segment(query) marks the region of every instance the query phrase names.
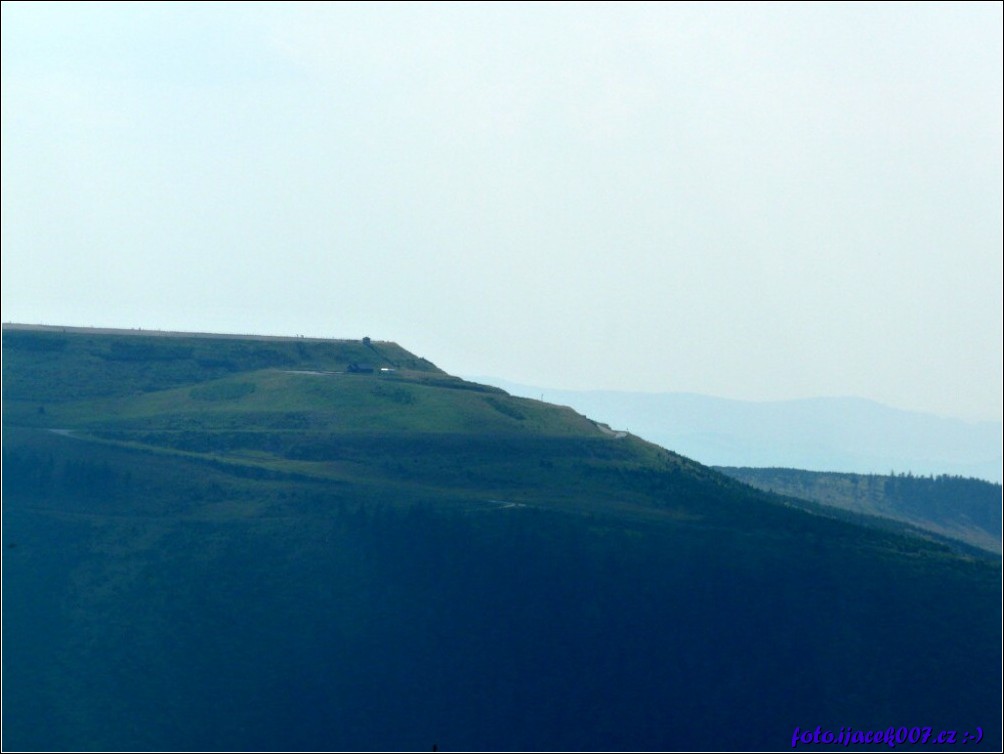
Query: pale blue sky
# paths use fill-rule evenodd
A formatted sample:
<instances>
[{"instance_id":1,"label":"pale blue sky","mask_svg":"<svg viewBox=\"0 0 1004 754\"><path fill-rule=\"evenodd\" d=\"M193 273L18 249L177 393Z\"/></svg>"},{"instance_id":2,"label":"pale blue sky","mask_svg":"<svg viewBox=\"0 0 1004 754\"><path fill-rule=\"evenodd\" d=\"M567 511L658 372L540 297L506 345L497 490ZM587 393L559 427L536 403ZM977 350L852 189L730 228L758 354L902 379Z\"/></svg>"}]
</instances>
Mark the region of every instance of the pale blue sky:
<instances>
[{"instance_id":1,"label":"pale blue sky","mask_svg":"<svg viewBox=\"0 0 1004 754\"><path fill-rule=\"evenodd\" d=\"M451 371L571 389L686 391L753 400L853 394L903 408L969 418L1001 418L1002 332L1002 4L670 5L3 3L2 14L2 316L4 321L391 339Z\"/></svg>"}]
</instances>

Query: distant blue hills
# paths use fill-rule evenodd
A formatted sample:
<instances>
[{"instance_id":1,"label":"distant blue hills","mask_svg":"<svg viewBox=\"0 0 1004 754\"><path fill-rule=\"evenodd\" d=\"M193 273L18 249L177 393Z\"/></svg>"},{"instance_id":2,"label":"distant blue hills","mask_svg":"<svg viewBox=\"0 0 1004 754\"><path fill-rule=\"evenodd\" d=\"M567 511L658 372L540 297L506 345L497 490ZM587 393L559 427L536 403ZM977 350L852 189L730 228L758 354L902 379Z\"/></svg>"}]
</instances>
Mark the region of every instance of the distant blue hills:
<instances>
[{"instance_id":1,"label":"distant blue hills","mask_svg":"<svg viewBox=\"0 0 1004 754\"><path fill-rule=\"evenodd\" d=\"M477 381L500 387L512 394L567 405L593 419L630 432L709 466L781 467L866 474L911 473L917 475L959 475L1000 483L1002 479L1002 423L993 421L974 422L893 408L867 399L847 397L827 397L784 401L752 402L688 393L653 393L606 391L573 391L530 386L492 377L475 377Z\"/></svg>"}]
</instances>

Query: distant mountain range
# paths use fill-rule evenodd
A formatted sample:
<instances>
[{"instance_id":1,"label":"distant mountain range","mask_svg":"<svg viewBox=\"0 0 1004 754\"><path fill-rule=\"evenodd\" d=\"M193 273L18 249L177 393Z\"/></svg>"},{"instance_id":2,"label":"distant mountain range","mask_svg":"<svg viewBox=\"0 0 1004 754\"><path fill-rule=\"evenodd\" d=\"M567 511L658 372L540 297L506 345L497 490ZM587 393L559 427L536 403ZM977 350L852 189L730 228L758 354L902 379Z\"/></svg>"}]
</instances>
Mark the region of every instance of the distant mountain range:
<instances>
[{"instance_id":1,"label":"distant mountain range","mask_svg":"<svg viewBox=\"0 0 1004 754\"><path fill-rule=\"evenodd\" d=\"M973 422L896 409L863 398L829 397L787 401L749 402L689 393L650 393L607 391L572 391L524 385L497 378L480 376L472 379L502 388L512 394L567 405L595 419L630 432L704 464L718 466L779 467L866 474L911 473L919 475L961 475L1000 483L1002 479L1002 423L993 421Z\"/></svg>"}]
</instances>

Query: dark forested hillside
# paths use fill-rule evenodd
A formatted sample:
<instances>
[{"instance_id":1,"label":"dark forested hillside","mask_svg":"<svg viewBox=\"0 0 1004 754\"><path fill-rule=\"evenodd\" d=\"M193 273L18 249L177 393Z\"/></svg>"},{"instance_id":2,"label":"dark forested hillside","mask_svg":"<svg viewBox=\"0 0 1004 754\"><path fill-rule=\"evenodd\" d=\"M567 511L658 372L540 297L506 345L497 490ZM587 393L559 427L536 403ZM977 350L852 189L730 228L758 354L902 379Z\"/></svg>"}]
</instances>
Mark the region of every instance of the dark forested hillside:
<instances>
[{"instance_id":1,"label":"dark forested hillside","mask_svg":"<svg viewBox=\"0 0 1004 754\"><path fill-rule=\"evenodd\" d=\"M896 520L997 553L1001 553L1002 491L1001 485L975 479L954 476L872 475L806 471L794 469L715 467L721 472L762 490L813 501L844 510Z\"/></svg>"},{"instance_id":2,"label":"dark forested hillside","mask_svg":"<svg viewBox=\"0 0 1004 754\"><path fill-rule=\"evenodd\" d=\"M976 751L1000 748L1000 561L991 557L963 556L936 542L818 514L630 436L620 436L571 411L456 379L391 343L4 328L3 342L3 748L16 749L515 750L729 750L790 748L794 729L930 727L982 735Z\"/></svg>"}]
</instances>

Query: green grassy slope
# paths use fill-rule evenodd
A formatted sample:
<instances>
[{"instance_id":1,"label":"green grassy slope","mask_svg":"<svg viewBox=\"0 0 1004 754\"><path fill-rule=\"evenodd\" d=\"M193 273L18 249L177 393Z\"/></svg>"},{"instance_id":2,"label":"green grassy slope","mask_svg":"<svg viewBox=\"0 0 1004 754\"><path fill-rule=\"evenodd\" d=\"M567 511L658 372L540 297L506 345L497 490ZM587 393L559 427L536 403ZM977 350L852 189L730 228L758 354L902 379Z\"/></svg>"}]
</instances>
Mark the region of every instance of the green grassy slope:
<instances>
[{"instance_id":1,"label":"green grassy slope","mask_svg":"<svg viewBox=\"0 0 1004 754\"><path fill-rule=\"evenodd\" d=\"M613 476L674 472L685 480L703 479L713 486L739 488L692 462L631 437L621 437L569 409L508 395L501 390L452 378L393 344L365 345L359 342L248 341L202 336L151 336L134 333L60 333L19 331L5 333L4 423L7 427L58 434L101 445L214 463L241 474L284 473L322 481L352 483L357 489L407 487L411 497L433 500L481 499L518 492L522 501L583 508L653 508L637 480L626 483ZM375 348L393 356L392 367L363 372L348 369ZM111 353L130 353L132 358L108 358ZM220 362L227 362L227 376L219 376Z\"/></svg>"}]
</instances>

